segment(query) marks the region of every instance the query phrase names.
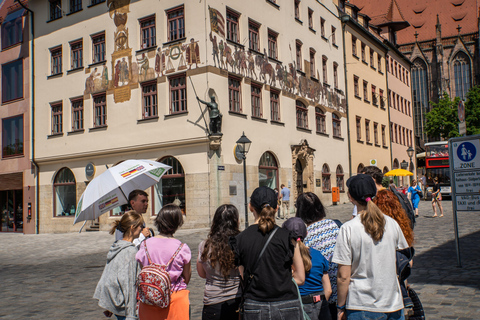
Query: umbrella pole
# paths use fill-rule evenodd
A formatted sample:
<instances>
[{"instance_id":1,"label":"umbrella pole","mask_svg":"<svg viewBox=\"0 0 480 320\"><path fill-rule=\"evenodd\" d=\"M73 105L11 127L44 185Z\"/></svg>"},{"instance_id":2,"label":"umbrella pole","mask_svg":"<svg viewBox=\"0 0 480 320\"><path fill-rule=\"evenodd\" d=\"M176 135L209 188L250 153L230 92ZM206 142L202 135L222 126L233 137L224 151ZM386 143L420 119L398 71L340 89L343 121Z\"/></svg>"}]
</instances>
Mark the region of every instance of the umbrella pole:
<instances>
[{"instance_id":1,"label":"umbrella pole","mask_svg":"<svg viewBox=\"0 0 480 320\"><path fill-rule=\"evenodd\" d=\"M82 226L79 231L80 234L87 221L86 219L84 223Z\"/></svg>"}]
</instances>

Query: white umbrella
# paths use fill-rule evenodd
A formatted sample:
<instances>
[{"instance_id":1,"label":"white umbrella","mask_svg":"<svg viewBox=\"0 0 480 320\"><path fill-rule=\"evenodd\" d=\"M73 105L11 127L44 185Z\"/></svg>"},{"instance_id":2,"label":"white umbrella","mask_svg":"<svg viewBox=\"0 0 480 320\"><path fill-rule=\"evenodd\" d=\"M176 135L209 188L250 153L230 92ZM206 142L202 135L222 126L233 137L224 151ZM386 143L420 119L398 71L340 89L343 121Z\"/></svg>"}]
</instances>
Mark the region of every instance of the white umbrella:
<instances>
[{"instance_id":1,"label":"white umbrella","mask_svg":"<svg viewBox=\"0 0 480 320\"><path fill-rule=\"evenodd\" d=\"M130 192L137 189L144 190L159 182L164 173L172 167L159 162L148 160L127 160L109 169L108 170L92 180L87 186L78 203L75 215L74 224L80 221L97 219L100 215L128 202L128 196Z\"/></svg>"}]
</instances>

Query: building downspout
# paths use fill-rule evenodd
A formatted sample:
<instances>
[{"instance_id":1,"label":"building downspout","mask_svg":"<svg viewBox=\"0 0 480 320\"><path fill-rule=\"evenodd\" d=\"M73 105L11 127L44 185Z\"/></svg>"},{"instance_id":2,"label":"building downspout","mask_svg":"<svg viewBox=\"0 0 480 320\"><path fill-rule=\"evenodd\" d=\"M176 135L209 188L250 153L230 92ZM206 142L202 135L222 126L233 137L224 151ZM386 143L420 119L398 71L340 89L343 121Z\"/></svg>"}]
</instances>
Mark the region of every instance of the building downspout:
<instances>
[{"instance_id":1,"label":"building downspout","mask_svg":"<svg viewBox=\"0 0 480 320\"><path fill-rule=\"evenodd\" d=\"M31 91L30 89L31 112L30 117L31 121L31 142L30 140L31 146L30 151L31 161L35 168L35 194L35 234L39 234L39 175L40 169L38 165L35 160L35 139L34 135L35 131L35 90L34 63L35 59L34 58L34 12L23 4L20 0L15 0L18 4L30 13L30 54L31 81L30 85Z\"/></svg>"},{"instance_id":2,"label":"building downspout","mask_svg":"<svg viewBox=\"0 0 480 320\"><path fill-rule=\"evenodd\" d=\"M350 18L347 14L341 15L342 29L343 50L344 66L344 74L345 88L345 92L347 119L347 128L348 150L349 173L349 177L353 176L352 175L352 167L351 146L351 135L350 124L349 115L350 117L349 110L348 90L347 69L346 55L345 38L345 27Z\"/></svg>"},{"instance_id":3,"label":"building downspout","mask_svg":"<svg viewBox=\"0 0 480 320\"><path fill-rule=\"evenodd\" d=\"M387 122L389 132L390 148L390 170L394 169L393 168L393 159L392 140L392 135L390 122L390 103L389 105L388 100L390 97L389 93L388 95L389 90L388 79L388 74L386 66L386 63L385 65L386 85L386 93L388 97L386 106L388 114L388 124ZM387 50L385 57L385 60L387 64L387 56L388 52Z\"/></svg>"}]
</instances>

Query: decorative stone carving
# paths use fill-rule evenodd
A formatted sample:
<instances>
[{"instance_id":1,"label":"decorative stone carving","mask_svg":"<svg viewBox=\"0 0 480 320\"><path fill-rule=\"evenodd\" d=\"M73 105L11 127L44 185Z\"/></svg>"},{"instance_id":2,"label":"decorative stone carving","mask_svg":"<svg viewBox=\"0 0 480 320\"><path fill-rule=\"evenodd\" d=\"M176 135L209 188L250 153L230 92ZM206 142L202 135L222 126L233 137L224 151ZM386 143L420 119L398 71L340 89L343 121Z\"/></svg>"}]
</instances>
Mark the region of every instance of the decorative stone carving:
<instances>
[{"instance_id":1,"label":"decorative stone carving","mask_svg":"<svg viewBox=\"0 0 480 320\"><path fill-rule=\"evenodd\" d=\"M314 182L314 171L313 162L315 149L309 147L307 140L303 139L299 145L295 145L291 146L292 152L292 162L293 182L291 192L293 199L291 200L295 201L300 193L307 192L313 192L315 187Z\"/></svg>"}]
</instances>

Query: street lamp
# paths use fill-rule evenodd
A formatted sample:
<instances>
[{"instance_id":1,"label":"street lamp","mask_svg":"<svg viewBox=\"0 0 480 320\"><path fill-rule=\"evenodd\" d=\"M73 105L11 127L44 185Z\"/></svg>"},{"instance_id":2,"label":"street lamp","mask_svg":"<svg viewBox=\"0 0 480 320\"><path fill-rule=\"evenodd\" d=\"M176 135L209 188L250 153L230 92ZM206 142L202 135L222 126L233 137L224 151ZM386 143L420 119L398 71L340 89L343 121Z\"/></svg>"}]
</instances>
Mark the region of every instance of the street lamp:
<instances>
[{"instance_id":1,"label":"street lamp","mask_svg":"<svg viewBox=\"0 0 480 320\"><path fill-rule=\"evenodd\" d=\"M251 143L251 142L245 135L243 131L241 138L237 140L237 147L238 151L242 154L243 158L244 183L244 187L245 209L245 229L248 228L248 210L247 205L248 207L247 198L247 188L246 167L246 154L248 153Z\"/></svg>"},{"instance_id":2,"label":"street lamp","mask_svg":"<svg viewBox=\"0 0 480 320\"><path fill-rule=\"evenodd\" d=\"M407 154L409 157L410 158L409 171L413 173L414 168L413 164L412 159L413 156L415 151L412 147L413 146L409 146L409 148L407 150ZM410 182L411 180L412 179L414 178L410 178Z\"/></svg>"}]
</instances>

